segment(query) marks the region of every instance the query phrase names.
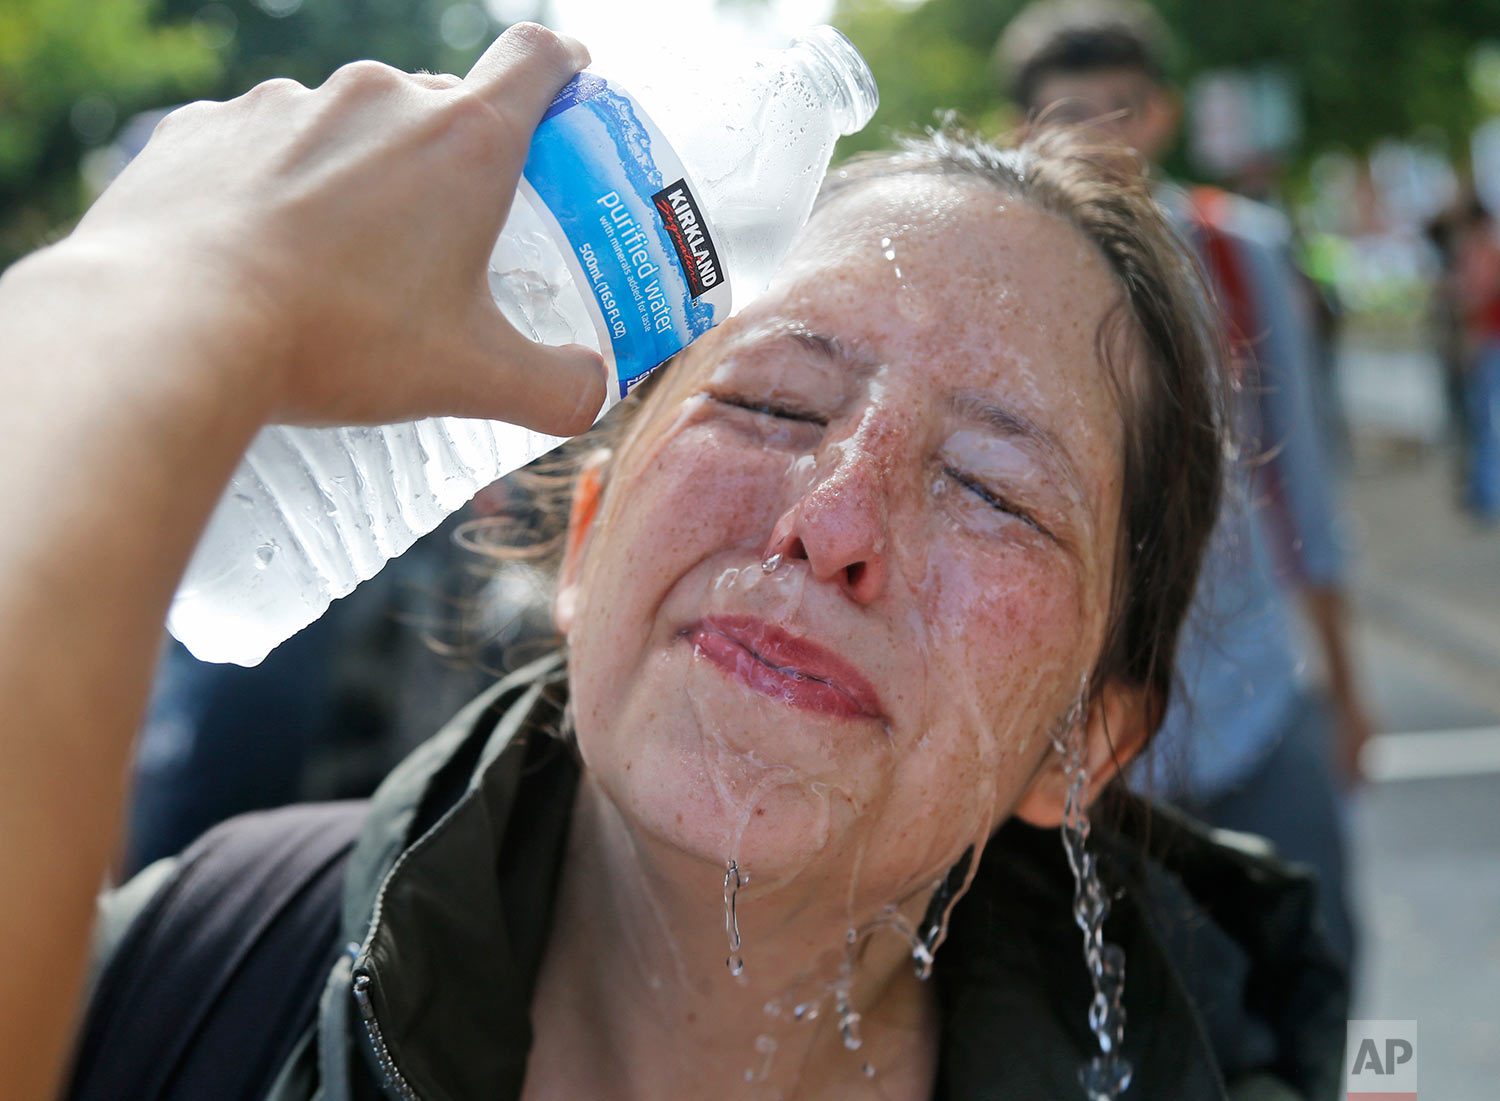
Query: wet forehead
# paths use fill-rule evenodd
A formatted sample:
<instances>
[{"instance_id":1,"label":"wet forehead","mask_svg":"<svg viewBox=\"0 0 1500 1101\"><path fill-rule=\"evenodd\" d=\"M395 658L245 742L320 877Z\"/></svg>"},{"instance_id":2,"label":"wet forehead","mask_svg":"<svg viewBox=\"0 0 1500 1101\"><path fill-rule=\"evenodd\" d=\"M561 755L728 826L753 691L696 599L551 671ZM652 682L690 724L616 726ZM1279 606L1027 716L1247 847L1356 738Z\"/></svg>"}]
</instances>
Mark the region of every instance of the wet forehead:
<instances>
[{"instance_id":1,"label":"wet forehead","mask_svg":"<svg viewBox=\"0 0 1500 1101\"><path fill-rule=\"evenodd\" d=\"M835 336L856 356L924 372L934 386L996 394L1023 413L1062 431L1082 420L1096 425L1112 440L1118 436L1118 410L1100 356L1100 328L1121 293L1097 251L1072 226L984 183L904 175L868 184L828 205L813 221L777 280L783 308Z\"/></svg>"}]
</instances>

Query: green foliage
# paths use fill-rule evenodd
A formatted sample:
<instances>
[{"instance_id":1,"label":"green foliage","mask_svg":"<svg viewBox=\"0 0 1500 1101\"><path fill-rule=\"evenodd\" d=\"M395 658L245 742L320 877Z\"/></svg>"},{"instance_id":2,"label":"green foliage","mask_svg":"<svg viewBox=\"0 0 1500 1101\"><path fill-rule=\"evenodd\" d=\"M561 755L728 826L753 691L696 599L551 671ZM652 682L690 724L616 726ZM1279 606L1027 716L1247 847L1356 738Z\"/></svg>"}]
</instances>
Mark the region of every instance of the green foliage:
<instances>
[{"instance_id":1,"label":"green foliage","mask_svg":"<svg viewBox=\"0 0 1500 1101\"><path fill-rule=\"evenodd\" d=\"M270 76L290 76L312 86L349 59L371 56L400 67L463 72L499 26L491 22L479 0L0 0L0 267L75 217L86 198L77 170L79 156L137 110L201 96L227 98ZM1488 110L1500 109L1500 50L1475 54L1485 34L1500 36L1500 0L1259 0L1230 9L1193 0L1152 0L1180 38L1175 76L1182 83L1209 69L1277 64L1297 81L1303 113L1302 157L1332 147L1363 150L1385 135L1434 134L1461 158L1466 135ZM950 108L983 131L1001 131L1016 120L991 70L992 45L1025 0L839 0L835 19L868 57L881 85L882 105L871 127L844 142L843 153L887 143L893 129L919 128ZM718 0L726 5L754 7L765 0ZM1488 88L1486 103L1473 89Z\"/></svg>"},{"instance_id":2,"label":"green foliage","mask_svg":"<svg viewBox=\"0 0 1500 1101\"><path fill-rule=\"evenodd\" d=\"M405 69L464 72L499 29L473 0L0 0L0 268L58 233L76 217L88 199L79 171L80 157L138 111L195 98L229 98L272 76L288 76L314 86L341 64L359 58L376 58Z\"/></svg>"},{"instance_id":3,"label":"green foliage","mask_svg":"<svg viewBox=\"0 0 1500 1101\"><path fill-rule=\"evenodd\" d=\"M107 131L111 120L155 101L201 87L217 73L217 60L190 28L154 26L151 0L7 0L0 8L0 265L40 243L51 227L75 214L81 199L77 168L81 143L76 124Z\"/></svg>"},{"instance_id":4,"label":"green foliage","mask_svg":"<svg viewBox=\"0 0 1500 1101\"><path fill-rule=\"evenodd\" d=\"M1300 157L1334 146L1362 151L1385 136L1408 136L1418 131L1442 135L1457 156L1483 112L1468 78L1471 54L1486 36L1500 36L1500 0L1261 0L1228 8L1195 0L1152 0L1180 41L1174 75L1182 83L1207 70L1275 64L1292 76L1300 90L1304 124ZM932 0L915 6L908 0L840 0L835 19L871 62L881 88L882 104L873 126L849 142L846 151L885 143L891 130L930 124L937 110L954 107L980 128L996 129L1010 119L989 62L995 41L1025 0Z\"/></svg>"},{"instance_id":5,"label":"green foliage","mask_svg":"<svg viewBox=\"0 0 1500 1101\"><path fill-rule=\"evenodd\" d=\"M222 72L211 93L214 98L228 98L270 77L289 77L312 87L320 83L337 67L355 59L372 58L406 70L465 71L501 28L490 20L477 0L227 0L205 5L204 0L163 0L163 14L168 18L201 17L207 6L228 29L228 38L221 49ZM469 44L459 50L445 43L439 27L450 8L461 8L476 21Z\"/></svg>"},{"instance_id":6,"label":"green foliage","mask_svg":"<svg viewBox=\"0 0 1500 1101\"><path fill-rule=\"evenodd\" d=\"M932 0L918 6L886 0L839 0L833 22L853 40L870 64L880 89L880 106L869 127L842 140L839 154L888 145L892 134L914 130L934 122L940 112L954 111L968 124L987 131L1002 129L1014 119L1014 113L997 91L989 59L996 38L1010 16L1023 6L1015 0Z\"/></svg>"}]
</instances>

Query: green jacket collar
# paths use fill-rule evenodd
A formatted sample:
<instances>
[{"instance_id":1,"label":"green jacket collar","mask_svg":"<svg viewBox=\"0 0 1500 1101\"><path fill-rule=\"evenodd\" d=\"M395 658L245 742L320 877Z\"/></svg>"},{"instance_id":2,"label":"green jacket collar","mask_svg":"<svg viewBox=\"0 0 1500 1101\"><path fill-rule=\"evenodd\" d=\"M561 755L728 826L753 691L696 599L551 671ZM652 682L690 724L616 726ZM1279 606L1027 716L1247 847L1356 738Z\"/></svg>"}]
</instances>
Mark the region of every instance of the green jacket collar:
<instances>
[{"instance_id":1,"label":"green jacket collar","mask_svg":"<svg viewBox=\"0 0 1500 1101\"><path fill-rule=\"evenodd\" d=\"M547 935L579 772L568 748L554 737L566 693L561 656L551 656L483 694L393 773L372 800L370 820L348 867L344 920L347 939L359 946L352 969L368 1024L352 1017L366 1053L391 1095L433 1101L518 1099L531 1040L529 1006ZM1266 857L1208 835L1170 812L1127 800L1119 829L1093 831L1108 881L1133 884L1115 902L1105 935L1127 953L1125 1053L1137 1070L1130 1097L1190 1099L1225 1097L1225 1081L1265 1072L1294 1087L1293 1097L1335 1096L1345 1010L1345 979L1320 950L1311 922L1311 884ZM956 908L933 973L944 1022L937 1097L947 1101L1077 1096L1077 1070L1096 1049L1085 1019L1091 992L1071 908L1072 883L1057 834L1012 822L987 847L970 891Z\"/></svg>"},{"instance_id":2,"label":"green jacket collar","mask_svg":"<svg viewBox=\"0 0 1500 1101\"><path fill-rule=\"evenodd\" d=\"M361 944L354 961L354 985L373 1021L364 1039L379 1072L424 1101L519 1097L530 1040L529 1002L546 937L578 774L562 742L550 736L560 714L563 674L561 656L553 656L508 678L474 701L391 775L372 800L370 822L352 856L346 882L345 928L349 941Z\"/></svg>"}]
</instances>

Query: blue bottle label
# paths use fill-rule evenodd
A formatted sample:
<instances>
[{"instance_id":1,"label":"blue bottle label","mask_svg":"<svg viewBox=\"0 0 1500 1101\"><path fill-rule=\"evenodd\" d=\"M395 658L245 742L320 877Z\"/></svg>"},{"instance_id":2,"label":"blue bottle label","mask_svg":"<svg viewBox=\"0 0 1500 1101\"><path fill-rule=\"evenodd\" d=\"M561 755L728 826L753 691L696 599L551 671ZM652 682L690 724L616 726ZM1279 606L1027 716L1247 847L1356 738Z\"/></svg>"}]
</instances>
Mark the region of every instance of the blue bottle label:
<instances>
[{"instance_id":1,"label":"blue bottle label","mask_svg":"<svg viewBox=\"0 0 1500 1101\"><path fill-rule=\"evenodd\" d=\"M601 348L615 375L608 402L618 401L649 372L729 315L733 293L692 178L656 126L630 95L597 74L585 71L574 77L557 95L533 136L521 186L558 239L599 332Z\"/></svg>"}]
</instances>

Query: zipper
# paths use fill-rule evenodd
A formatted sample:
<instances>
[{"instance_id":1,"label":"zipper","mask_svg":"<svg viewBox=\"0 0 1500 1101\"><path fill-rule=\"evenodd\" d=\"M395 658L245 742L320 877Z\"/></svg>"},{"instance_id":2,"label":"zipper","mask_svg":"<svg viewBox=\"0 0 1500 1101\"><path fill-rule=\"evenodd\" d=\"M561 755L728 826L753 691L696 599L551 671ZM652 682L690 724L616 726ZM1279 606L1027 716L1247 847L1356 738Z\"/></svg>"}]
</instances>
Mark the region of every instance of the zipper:
<instances>
[{"instance_id":1,"label":"zipper","mask_svg":"<svg viewBox=\"0 0 1500 1101\"><path fill-rule=\"evenodd\" d=\"M378 1022L370 993L371 977L368 971L355 970L351 989L359 1009L366 1036L374 1053L387 1090L394 1093L403 1101L421 1101L420 1097L403 1076L388 1048ZM386 895L392 882L407 862L445 828L449 822L467 802L473 792L467 791L447 809L422 837L401 852L384 876L376 895L362 944L350 944L351 959L356 961L368 951L381 922ZM523 697L537 688L536 682L526 687ZM549 675L545 685L550 687L554 679Z\"/></svg>"},{"instance_id":2,"label":"zipper","mask_svg":"<svg viewBox=\"0 0 1500 1101\"><path fill-rule=\"evenodd\" d=\"M403 1101L422 1101L406 1080L397 1066L384 1039L370 994L371 976L368 971L355 970L353 974L352 991L360 1013L364 1029L384 1081L384 1087ZM382 919L384 902L391 883L414 853L424 847L430 838L438 834L465 801L461 797L454 805L450 806L422 838L401 852L383 878L375 898L363 943L350 945L351 959L356 962L368 951Z\"/></svg>"},{"instance_id":3,"label":"zipper","mask_svg":"<svg viewBox=\"0 0 1500 1101\"><path fill-rule=\"evenodd\" d=\"M369 990L371 979L368 973L360 972L354 978L352 987L366 1033L388 1090L393 1092L404 1101L420 1101L417 1095L396 1066L382 1035Z\"/></svg>"}]
</instances>

